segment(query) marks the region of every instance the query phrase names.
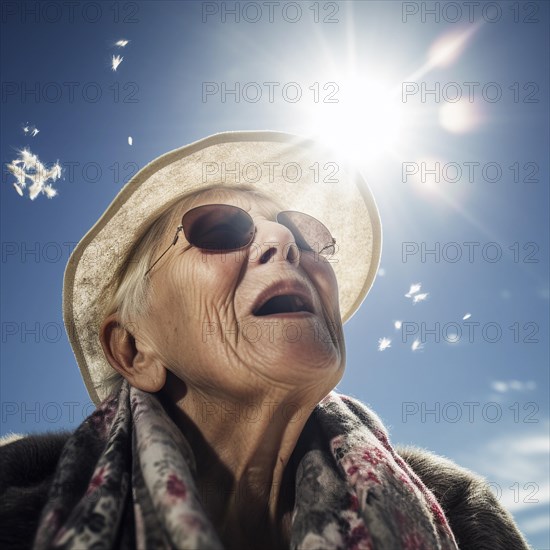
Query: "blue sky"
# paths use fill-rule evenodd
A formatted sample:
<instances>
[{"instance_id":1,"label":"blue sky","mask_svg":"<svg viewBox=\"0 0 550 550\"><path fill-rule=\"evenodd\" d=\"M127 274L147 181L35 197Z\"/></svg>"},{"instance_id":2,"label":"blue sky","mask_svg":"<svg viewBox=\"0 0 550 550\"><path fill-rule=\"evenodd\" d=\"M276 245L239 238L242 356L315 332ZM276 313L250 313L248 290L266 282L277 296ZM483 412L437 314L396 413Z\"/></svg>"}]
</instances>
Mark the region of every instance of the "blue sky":
<instances>
[{"instance_id":1,"label":"blue sky","mask_svg":"<svg viewBox=\"0 0 550 550\"><path fill-rule=\"evenodd\" d=\"M550 548L548 518L549 492L548 466L549 396L548 300L549 5L545 2L480 2L479 7L460 2L300 2L281 2L271 11L263 2L81 2L70 11L66 3L53 1L34 12L35 3L2 3L1 64L1 244L2 351L0 372L1 432L35 432L76 427L92 409L62 326L61 299L63 272L70 252L134 172L160 154L221 130L272 129L316 136L347 148L360 166L376 197L385 229L381 271L367 300L346 326L348 369L338 389L371 405L389 428L392 442L421 445L485 476L535 548ZM48 166L58 161L63 169L55 198L18 196L6 166L26 146ZM427 299L416 302L405 296L412 283L421 283ZM22 131L27 123L41 130L34 138ZM115 73L111 69L111 56L125 57ZM378 352L378 340L391 338L391 347ZM131 41L122 49L113 45L120 38ZM420 350L410 349L417 338Z\"/></svg>"}]
</instances>

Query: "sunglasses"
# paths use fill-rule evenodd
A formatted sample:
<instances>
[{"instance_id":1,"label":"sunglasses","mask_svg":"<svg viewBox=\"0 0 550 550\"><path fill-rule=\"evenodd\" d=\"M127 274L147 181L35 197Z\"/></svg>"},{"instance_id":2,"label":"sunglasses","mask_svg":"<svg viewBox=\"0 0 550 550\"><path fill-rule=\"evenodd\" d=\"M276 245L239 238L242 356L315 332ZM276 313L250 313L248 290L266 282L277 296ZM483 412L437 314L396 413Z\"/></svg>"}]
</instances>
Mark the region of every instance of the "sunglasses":
<instances>
[{"instance_id":1,"label":"sunglasses","mask_svg":"<svg viewBox=\"0 0 550 550\"><path fill-rule=\"evenodd\" d=\"M216 252L227 252L234 251L248 247L253 241L256 231L256 227L252 218L245 210L235 206L223 204L212 204L195 207L184 214L171 244L157 259L145 273L146 276L177 241L182 230L190 245L205 251ZM282 211L276 215L276 221L291 231L295 242L300 251L313 252L324 255L334 254L336 241L325 226L319 221L310 215L295 211Z\"/></svg>"}]
</instances>

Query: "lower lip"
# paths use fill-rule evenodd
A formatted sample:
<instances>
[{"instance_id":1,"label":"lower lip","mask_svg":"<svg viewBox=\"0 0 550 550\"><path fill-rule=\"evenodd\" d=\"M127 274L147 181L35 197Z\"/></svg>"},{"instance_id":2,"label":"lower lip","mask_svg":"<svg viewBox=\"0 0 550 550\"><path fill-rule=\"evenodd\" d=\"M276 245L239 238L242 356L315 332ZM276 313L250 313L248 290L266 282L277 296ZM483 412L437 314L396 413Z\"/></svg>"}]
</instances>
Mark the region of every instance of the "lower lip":
<instances>
[{"instance_id":1,"label":"lower lip","mask_svg":"<svg viewBox=\"0 0 550 550\"><path fill-rule=\"evenodd\" d=\"M315 315L309 312L284 312L280 313L265 315L254 315L254 317L259 319L264 318L290 318L294 319L305 318L310 317Z\"/></svg>"}]
</instances>

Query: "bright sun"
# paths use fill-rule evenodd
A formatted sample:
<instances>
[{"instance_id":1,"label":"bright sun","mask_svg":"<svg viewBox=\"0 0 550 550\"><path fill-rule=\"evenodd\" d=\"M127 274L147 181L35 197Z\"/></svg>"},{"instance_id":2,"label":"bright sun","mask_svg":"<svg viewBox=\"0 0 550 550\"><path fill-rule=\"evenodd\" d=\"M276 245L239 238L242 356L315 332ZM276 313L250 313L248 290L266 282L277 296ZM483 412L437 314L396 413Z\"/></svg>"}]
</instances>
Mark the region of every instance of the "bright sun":
<instances>
[{"instance_id":1,"label":"bright sun","mask_svg":"<svg viewBox=\"0 0 550 550\"><path fill-rule=\"evenodd\" d=\"M307 115L309 119L308 125L316 137L336 149L343 151L346 157L356 161L370 160L398 146L402 134L403 118L403 110L398 91L382 82L361 78L347 78L338 80L338 89L330 102L315 104Z\"/></svg>"}]
</instances>

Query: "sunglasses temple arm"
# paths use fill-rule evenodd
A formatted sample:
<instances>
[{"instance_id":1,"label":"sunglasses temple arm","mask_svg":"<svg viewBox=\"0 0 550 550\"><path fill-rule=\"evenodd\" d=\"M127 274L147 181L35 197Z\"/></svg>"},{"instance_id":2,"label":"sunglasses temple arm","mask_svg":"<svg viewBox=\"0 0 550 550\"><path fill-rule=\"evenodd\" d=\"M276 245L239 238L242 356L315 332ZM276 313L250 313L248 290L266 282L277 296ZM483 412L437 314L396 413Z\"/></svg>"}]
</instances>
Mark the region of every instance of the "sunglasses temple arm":
<instances>
[{"instance_id":1,"label":"sunglasses temple arm","mask_svg":"<svg viewBox=\"0 0 550 550\"><path fill-rule=\"evenodd\" d=\"M159 257L150 267L145 274L145 277L163 257L170 249L171 247L175 245L179 237L180 230L181 231L183 231L183 226L180 225L176 230L173 241L172 242L168 247Z\"/></svg>"}]
</instances>

